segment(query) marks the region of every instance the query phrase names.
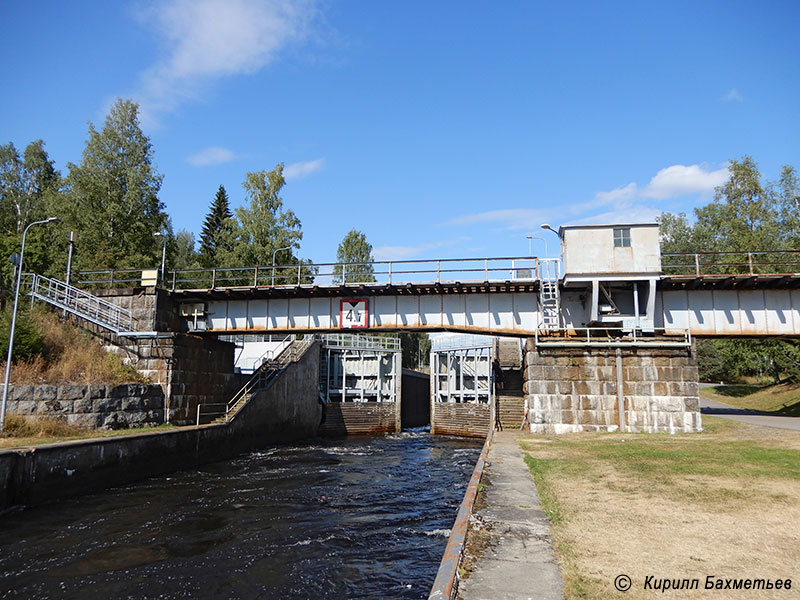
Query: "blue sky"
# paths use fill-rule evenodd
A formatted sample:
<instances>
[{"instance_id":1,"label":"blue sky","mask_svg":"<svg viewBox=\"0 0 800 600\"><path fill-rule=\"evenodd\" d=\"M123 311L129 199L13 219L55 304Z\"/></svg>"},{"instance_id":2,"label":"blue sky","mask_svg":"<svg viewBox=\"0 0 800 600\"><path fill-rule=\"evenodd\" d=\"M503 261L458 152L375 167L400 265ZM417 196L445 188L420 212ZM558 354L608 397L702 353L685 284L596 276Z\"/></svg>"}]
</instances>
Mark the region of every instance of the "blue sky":
<instances>
[{"instance_id":1,"label":"blue sky","mask_svg":"<svg viewBox=\"0 0 800 600\"><path fill-rule=\"evenodd\" d=\"M118 96L140 102L144 129L153 142L156 167L164 176L161 197L176 227L198 233L219 184L225 185L234 207L245 201L241 185L246 173L285 163L288 180L282 198L302 221L304 237L299 255L317 262L334 261L337 244L353 226L366 234L378 259L527 255L529 235L547 237L552 255L557 240L539 224L649 220L661 211L688 211L711 200L714 187L725 181L727 160L752 154L766 177L775 179L784 163L800 167L800 46L797 34L800 6L797 2L573 2L506 2L169 0L157 2L2 2L0 144L11 140L20 148L39 137L63 174L68 161L79 163L90 120L100 127L109 104ZM542 242L533 239L533 254L544 255Z\"/></svg>"}]
</instances>

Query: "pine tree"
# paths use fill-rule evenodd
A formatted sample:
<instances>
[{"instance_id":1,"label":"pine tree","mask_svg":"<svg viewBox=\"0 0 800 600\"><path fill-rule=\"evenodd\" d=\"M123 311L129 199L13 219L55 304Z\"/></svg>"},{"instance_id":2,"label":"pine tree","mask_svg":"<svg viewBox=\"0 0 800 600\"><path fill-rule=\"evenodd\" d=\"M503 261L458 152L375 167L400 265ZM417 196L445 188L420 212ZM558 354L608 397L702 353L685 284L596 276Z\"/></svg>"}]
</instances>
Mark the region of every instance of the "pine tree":
<instances>
[{"instance_id":1,"label":"pine tree","mask_svg":"<svg viewBox=\"0 0 800 600\"><path fill-rule=\"evenodd\" d=\"M230 220L233 216L230 210L228 196L224 186L220 185L203 226L200 237L200 259L204 267L216 266L216 258L217 250L224 242L222 234L224 229L230 227Z\"/></svg>"}]
</instances>

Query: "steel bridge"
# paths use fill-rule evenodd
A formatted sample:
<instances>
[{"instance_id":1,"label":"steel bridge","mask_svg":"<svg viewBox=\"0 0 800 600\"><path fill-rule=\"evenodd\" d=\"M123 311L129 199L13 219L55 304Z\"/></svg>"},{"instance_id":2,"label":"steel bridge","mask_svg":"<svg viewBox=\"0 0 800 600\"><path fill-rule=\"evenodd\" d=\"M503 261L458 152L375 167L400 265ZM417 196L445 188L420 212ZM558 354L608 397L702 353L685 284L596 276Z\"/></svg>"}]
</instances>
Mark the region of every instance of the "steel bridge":
<instances>
[{"instance_id":1,"label":"steel bridge","mask_svg":"<svg viewBox=\"0 0 800 600\"><path fill-rule=\"evenodd\" d=\"M179 304L184 329L196 333L223 334L340 332L344 329L370 331L451 331L520 336L583 336L598 326L605 332L616 329L687 336L800 336L800 252L769 252L664 254L661 272L654 277L625 277L618 281L601 281L561 276L559 259L527 257L448 259L339 264L335 263L181 270L163 273L168 296ZM141 285L142 270L85 272L80 274L82 287L129 286ZM151 270L145 274L152 286L154 276ZM614 316L627 312L627 318Z\"/></svg>"}]
</instances>

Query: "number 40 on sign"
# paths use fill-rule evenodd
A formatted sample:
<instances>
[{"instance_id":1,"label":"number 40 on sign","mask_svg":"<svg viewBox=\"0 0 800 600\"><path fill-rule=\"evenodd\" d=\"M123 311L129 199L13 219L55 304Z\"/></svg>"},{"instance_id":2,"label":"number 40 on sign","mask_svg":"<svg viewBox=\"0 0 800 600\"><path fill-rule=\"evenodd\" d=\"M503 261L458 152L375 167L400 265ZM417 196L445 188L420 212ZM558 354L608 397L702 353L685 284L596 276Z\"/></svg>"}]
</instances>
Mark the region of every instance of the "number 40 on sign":
<instances>
[{"instance_id":1,"label":"number 40 on sign","mask_svg":"<svg viewBox=\"0 0 800 600\"><path fill-rule=\"evenodd\" d=\"M355 328L367 328L369 320L368 317L368 299L342 299L340 302L340 328L348 329Z\"/></svg>"}]
</instances>

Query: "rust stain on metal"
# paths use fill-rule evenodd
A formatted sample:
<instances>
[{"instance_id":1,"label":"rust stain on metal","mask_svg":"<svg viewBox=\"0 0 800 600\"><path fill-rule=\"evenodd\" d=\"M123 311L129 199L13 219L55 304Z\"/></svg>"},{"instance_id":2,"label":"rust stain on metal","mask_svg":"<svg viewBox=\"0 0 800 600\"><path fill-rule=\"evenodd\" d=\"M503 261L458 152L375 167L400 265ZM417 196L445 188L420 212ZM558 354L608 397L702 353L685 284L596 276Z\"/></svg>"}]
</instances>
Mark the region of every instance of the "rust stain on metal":
<instances>
[{"instance_id":1,"label":"rust stain on metal","mask_svg":"<svg viewBox=\"0 0 800 600\"><path fill-rule=\"evenodd\" d=\"M429 600L448 600L453 597L457 588L458 569L463 553L469 521L491 441L493 431L490 429L482 450L474 469L455 521L435 580L429 595Z\"/></svg>"}]
</instances>

